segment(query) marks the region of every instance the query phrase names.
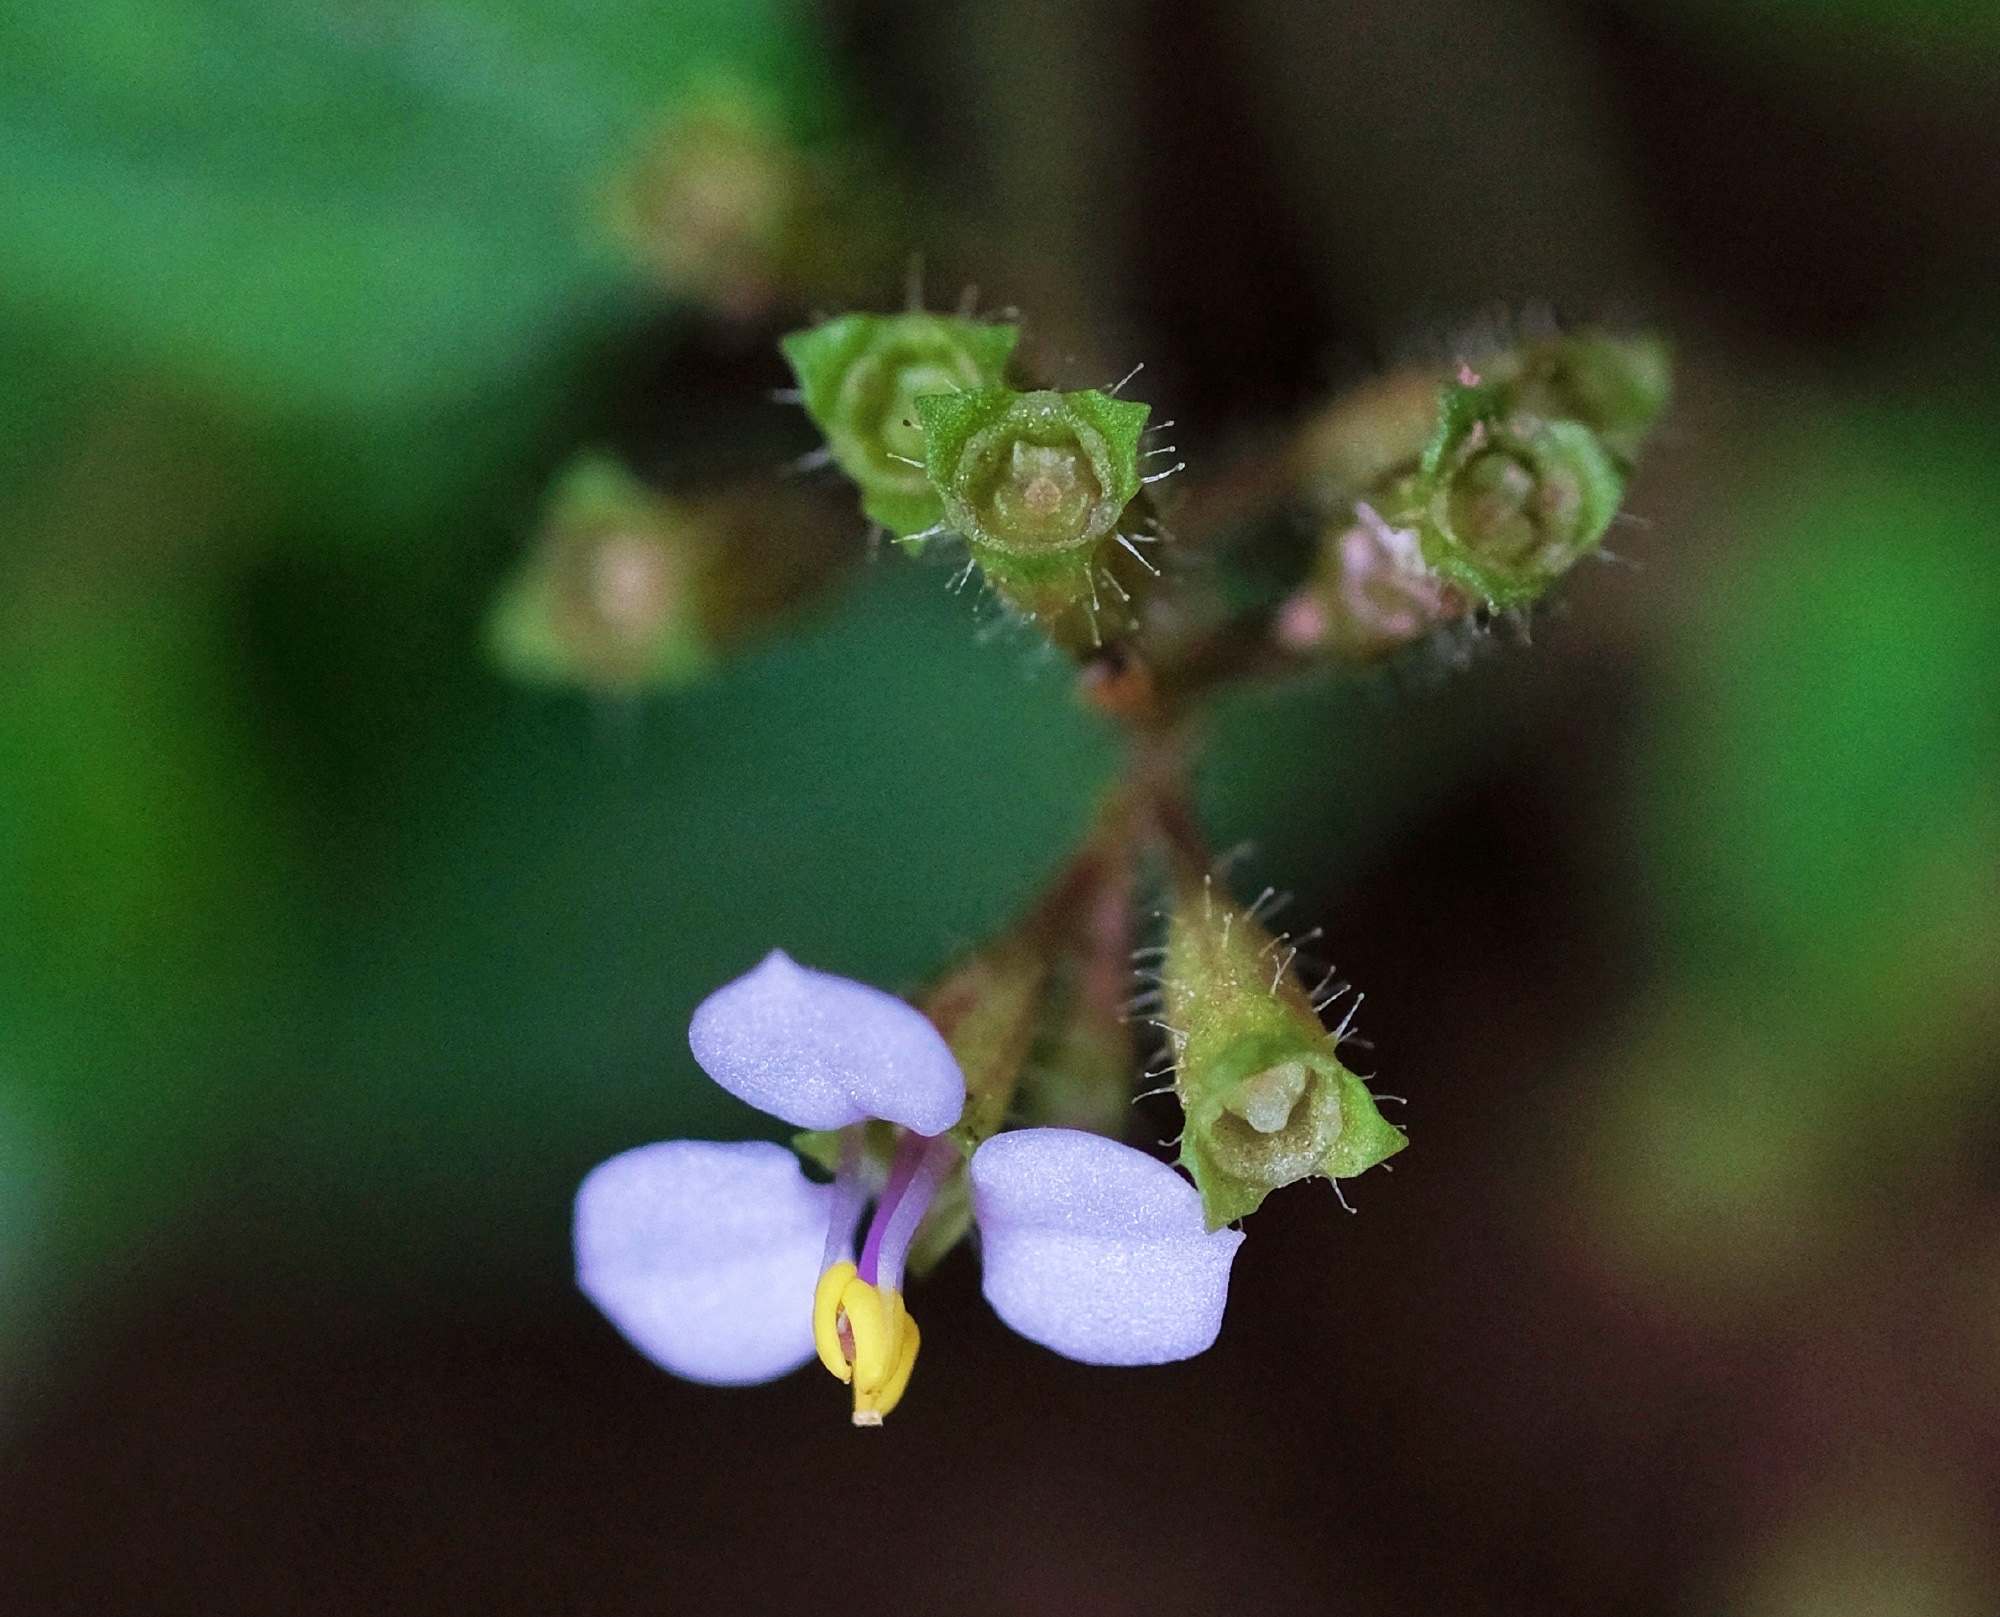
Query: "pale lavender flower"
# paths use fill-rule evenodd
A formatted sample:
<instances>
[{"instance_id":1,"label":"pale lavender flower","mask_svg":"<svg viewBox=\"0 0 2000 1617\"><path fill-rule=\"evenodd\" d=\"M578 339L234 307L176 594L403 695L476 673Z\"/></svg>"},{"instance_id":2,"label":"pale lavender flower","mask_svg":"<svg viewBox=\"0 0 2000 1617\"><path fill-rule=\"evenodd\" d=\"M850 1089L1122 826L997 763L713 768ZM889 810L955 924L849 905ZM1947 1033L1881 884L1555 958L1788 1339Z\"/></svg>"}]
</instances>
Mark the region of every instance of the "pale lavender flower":
<instances>
[{"instance_id":1,"label":"pale lavender flower","mask_svg":"<svg viewBox=\"0 0 2000 1617\"><path fill-rule=\"evenodd\" d=\"M692 1019L689 1042L705 1070L728 1091L799 1128L842 1131L842 1163L832 1185L812 1183L790 1152L769 1143L665 1142L622 1153L593 1170L577 1193L575 1235L579 1285L641 1352L678 1376L716 1384L753 1384L783 1375L817 1354L837 1376L854 1383L856 1423L874 1425L902 1394L920 1337L899 1293L907 1251L934 1193L963 1155L947 1133L964 1106L964 1080L944 1041L920 1011L869 986L801 967L780 952L709 997ZM1161 1363L1203 1352L1218 1333L1239 1232L1206 1230L1197 1192L1170 1167L1109 1139L1064 1129L1028 1129L986 1140L969 1164L989 1302L1014 1330L1075 1360L1106 1365ZM888 1175L869 1178L858 1126L879 1118L905 1129ZM854 1259L861 1214L872 1198L874 1211Z\"/></svg>"}]
</instances>

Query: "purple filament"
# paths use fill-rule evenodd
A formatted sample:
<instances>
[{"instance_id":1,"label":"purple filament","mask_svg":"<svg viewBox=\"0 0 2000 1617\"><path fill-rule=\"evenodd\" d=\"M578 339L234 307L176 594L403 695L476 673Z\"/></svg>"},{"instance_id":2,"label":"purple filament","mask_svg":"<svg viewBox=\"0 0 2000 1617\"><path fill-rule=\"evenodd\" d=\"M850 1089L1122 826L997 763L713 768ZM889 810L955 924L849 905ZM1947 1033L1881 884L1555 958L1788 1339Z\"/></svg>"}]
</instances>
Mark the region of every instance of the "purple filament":
<instances>
[{"instance_id":1,"label":"purple filament","mask_svg":"<svg viewBox=\"0 0 2000 1617\"><path fill-rule=\"evenodd\" d=\"M867 1284L900 1287L903 1264L911 1239L939 1186L961 1155L947 1134L930 1138L907 1131L900 1142L889 1176L870 1223L857 1268L858 1277Z\"/></svg>"}]
</instances>

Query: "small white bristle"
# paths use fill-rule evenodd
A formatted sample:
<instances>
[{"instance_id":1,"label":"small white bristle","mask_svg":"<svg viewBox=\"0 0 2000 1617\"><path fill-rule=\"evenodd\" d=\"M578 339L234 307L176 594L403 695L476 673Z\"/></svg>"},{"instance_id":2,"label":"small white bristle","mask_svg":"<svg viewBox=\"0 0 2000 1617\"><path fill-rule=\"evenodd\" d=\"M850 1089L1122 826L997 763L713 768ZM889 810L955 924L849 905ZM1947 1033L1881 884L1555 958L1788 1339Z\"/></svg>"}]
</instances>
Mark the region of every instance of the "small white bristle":
<instances>
[{"instance_id":1,"label":"small white bristle","mask_svg":"<svg viewBox=\"0 0 2000 1617\"><path fill-rule=\"evenodd\" d=\"M1116 536L1118 542L1155 577L1161 576L1160 569L1144 556L1129 536L1119 532Z\"/></svg>"}]
</instances>

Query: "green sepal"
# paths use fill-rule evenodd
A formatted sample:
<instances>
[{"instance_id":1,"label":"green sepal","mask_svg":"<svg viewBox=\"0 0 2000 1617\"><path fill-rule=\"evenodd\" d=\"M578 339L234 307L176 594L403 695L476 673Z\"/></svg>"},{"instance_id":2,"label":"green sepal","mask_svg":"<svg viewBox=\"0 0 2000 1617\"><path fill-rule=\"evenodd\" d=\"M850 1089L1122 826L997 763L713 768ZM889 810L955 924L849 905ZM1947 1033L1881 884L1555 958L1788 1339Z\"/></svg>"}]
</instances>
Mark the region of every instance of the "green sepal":
<instances>
[{"instance_id":1,"label":"green sepal","mask_svg":"<svg viewBox=\"0 0 2000 1617\"><path fill-rule=\"evenodd\" d=\"M709 540L696 514L652 490L611 459L588 455L570 464L551 489L532 550L499 591L488 614L485 645L498 670L523 682L626 691L677 686L698 678L714 666L717 651L704 627L703 590Z\"/></svg>"},{"instance_id":2,"label":"green sepal","mask_svg":"<svg viewBox=\"0 0 2000 1617\"><path fill-rule=\"evenodd\" d=\"M1438 429L1424 455L1419 474L1401 493L1417 506L1396 513L1418 525L1424 561L1443 578L1499 609L1525 605L1538 598L1600 541L1622 498L1625 478L1595 432L1578 420L1546 420L1523 413L1503 414L1505 395L1499 386L1447 384L1440 392Z\"/></svg>"},{"instance_id":3,"label":"green sepal","mask_svg":"<svg viewBox=\"0 0 2000 1617\"><path fill-rule=\"evenodd\" d=\"M1211 1230L1247 1216L1274 1190L1310 1177L1353 1177L1404 1148L1406 1137L1382 1118L1364 1083L1339 1060L1337 1041L1324 1027L1297 979L1278 964L1280 945L1254 917L1204 880L1177 879L1162 985L1167 1024L1176 1047L1176 1088L1185 1116L1179 1161L1193 1176Z\"/></svg>"},{"instance_id":4,"label":"green sepal","mask_svg":"<svg viewBox=\"0 0 2000 1617\"><path fill-rule=\"evenodd\" d=\"M980 390L1000 383L1018 340L1017 327L917 311L896 315L848 314L787 335L779 344L798 382L803 406L824 434L836 463L859 488L865 513L903 541L913 540L942 521L942 505L924 466L925 448L918 402L928 395Z\"/></svg>"},{"instance_id":5,"label":"green sepal","mask_svg":"<svg viewBox=\"0 0 2000 1617\"><path fill-rule=\"evenodd\" d=\"M1497 422L1506 407L1502 391L1497 384L1447 382L1439 387L1435 426L1420 460L1420 476L1426 485L1434 485L1451 473L1467 442L1486 424Z\"/></svg>"},{"instance_id":6,"label":"green sepal","mask_svg":"<svg viewBox=\"0 0 2000 1617\"><path fill-rule=\"evenodd\" d=\"M1107 535L1141 487L1137 448L1151 410L1146 404L1118 399L1095 390L1021 393L999 386L951 395L935 395L919 400L927 473L942 499L947 522L974 546L1028 564L1092 544ZM1056 486L1059 502L1045 514L1021 502L1017 480L1040 473ZM1021 463L1038 452L1052 452L1045 465Z\"/></svg>"}]
</instances>

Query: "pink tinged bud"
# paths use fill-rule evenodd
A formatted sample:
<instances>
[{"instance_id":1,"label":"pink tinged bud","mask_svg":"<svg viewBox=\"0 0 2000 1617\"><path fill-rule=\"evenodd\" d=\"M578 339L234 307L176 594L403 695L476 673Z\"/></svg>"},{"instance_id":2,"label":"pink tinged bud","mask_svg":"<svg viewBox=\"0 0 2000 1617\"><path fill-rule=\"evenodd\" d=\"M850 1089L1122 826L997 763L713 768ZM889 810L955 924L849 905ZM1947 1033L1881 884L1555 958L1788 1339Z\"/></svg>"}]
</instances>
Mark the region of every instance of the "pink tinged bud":
<instances>
[{"instance_id":1,"label":"pink tinged bud","mask_svg":"<svg viewBox=\"0 0 2000 1617\"><path fill-rule=\"evenodd\" d=\"M1198 1192L1168 1166L1103 1136L1044 1127L998 1134L981 1146L970 1164L972 1193L983 1246L984 1294L1005 1323L1024 1336L1075 1360L1104 1366L1163 1363L1197 1355L1213 1344L1221 1324L1231 1264L1243 1235L1235 1230L1207 1231Z\"/></svg>"},{"instance_id":2,"label":"pink tinged bud","mask_svg":"<svg viewBox=\"0 0 2000 1617\"><path fill-rule=\"evenodd\" d=\"M905 1002L865 984L803 967L775 950L758 967L710 995L695 1011L689 1030L690 1047L703 1068L719 1085L749 1104L804 1130L835 1130L872 1119L885 1119L924 1135L938 1135L958 1121L965 1102L965 1083L948 1046L926 1017Z\"/></svg>"},{"instance_id":3,"label":"pink tinged bud","mask_svg":"<svg viewBox=\"0 0 2000 1617\"><path fill-rule=\"evenodd\" d=\"M1330 628L1325 610L1309 591L1302 590L1287 600L1277 614L1274 631L1279 644L1287 650L1302 653L1317 648L1325 639Z\"/></svg>"},{"instance_id":4,"label":"pink tinged bud","mask_svg":"<svg viewBox=\"0 0 2000 1617\"><path fill-rule=\"evenodd\" d=\"M767 1381L788 1373L813 1357L812 1300L828 1237L835 1187L808 1181L791 1152L768 1142L719 1143L675 1140L626 1151L593 1169L580 1188L575 1203L574 1242L579 1286L638 1350L674 1375L709 1384L740 1385Z\"/></svg>"},{"instance_id":5,"label":"pink tinged bud","mask_svg":"<svg viewBox=\"0 0 2000 1617\"><path fill-rule=\"evenodd\" d=\"M1356 508L1362 520L1341 536L1340 599L1357 624L1374 636L1397 641L1413 638L1437 624L1452 611L1444 586L1424 565L1416 548L1415 531L1390 528L1365 504Z\"/></svg>"}]
</instances>

